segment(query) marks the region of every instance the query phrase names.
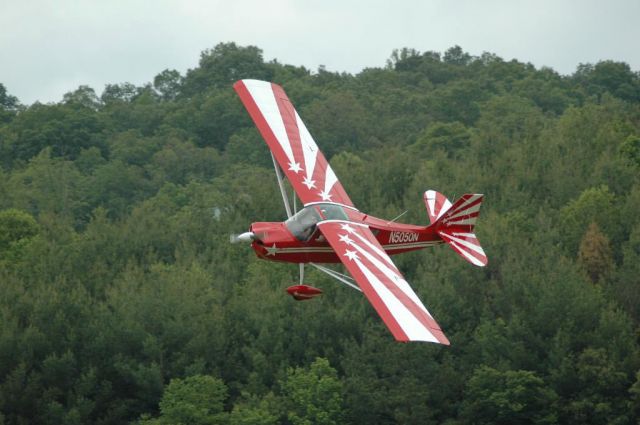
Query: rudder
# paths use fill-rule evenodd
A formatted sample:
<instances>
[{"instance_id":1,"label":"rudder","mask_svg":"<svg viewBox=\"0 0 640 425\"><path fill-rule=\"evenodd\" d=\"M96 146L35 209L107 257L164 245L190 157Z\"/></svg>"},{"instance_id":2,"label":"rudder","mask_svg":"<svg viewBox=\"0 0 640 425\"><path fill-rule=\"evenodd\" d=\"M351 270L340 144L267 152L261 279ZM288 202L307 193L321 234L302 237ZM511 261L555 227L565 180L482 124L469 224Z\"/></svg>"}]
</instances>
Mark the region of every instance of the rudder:
<instances>
[{"instance_id":1,"label":"rudder","mask_svg":"<svg viewBox=\"0 0 640 425\"><path fill-rule=\"evenodd\" d=\"M450 201L442 194L436 191L432 190L426 190L423 197L429 218L431 224L434 224L452 205Z\"/></svg>"}]
</instances>

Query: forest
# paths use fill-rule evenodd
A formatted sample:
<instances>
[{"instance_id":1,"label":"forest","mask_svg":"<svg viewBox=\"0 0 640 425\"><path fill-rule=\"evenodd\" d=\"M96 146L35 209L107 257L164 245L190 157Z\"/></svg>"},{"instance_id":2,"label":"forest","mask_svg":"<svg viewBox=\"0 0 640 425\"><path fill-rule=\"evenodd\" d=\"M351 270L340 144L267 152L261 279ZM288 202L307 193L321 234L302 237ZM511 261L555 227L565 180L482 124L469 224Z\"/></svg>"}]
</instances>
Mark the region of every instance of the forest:
<instances>
[{"instance_id":1,"label":"forest","mask_svg":"<svg viewBox=\"0 0 640 425\"><path fill-rule=\"evenodd\" d=\"M24 105L0 83L0 424L469 424L638 424L640 410L640 74L625 63L607 60L578 66L572 75L487 53L474 57L456 45L442 53L404 48L391 52L387 63L352 74L265 61L260 48L228 42L201 52L198 66L183 73L167 68L146 84L113 83L101 90L82 85L56 103ZM407 210L400 222L428 224L422 193L432 188L454 199L464 193L483 193L486 198L475 230L490 260L486 268L472 267L445 245L394 257L397 265L451 340L451 347L425 343L397 344L364 296L310 269L306 281L324 290L323 296L303 303L290 299L284 288L298 282L297 265L260 261L247 245L230 245L229 234L246 231L253 221L279 221L286 218L268 150L231 86L240 78L268 79L283 86L358 209L389 220Z\"/></svg>"}]
</instances>

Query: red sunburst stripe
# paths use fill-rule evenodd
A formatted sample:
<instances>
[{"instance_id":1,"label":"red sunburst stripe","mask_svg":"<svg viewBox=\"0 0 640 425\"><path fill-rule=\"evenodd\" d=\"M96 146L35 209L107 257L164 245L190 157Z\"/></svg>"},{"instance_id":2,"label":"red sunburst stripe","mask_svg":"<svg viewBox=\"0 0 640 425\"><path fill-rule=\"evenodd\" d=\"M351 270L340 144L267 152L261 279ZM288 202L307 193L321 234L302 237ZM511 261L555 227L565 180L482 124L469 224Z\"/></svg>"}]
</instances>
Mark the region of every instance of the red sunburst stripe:
<instances>
[{"instance_id":1,"label":"red sunburst stripe","mask_svg":"<svg viewBox=\"0 0 640 425\"><path fill-rule=\"evenodd\" d=\"M447 201L447 199L445 196L438 192L436 192L435 206L434 215L434 219L435 219L440 215L442 210L444 206Z\"/></svg>"},{"instance_id":2,"label":"red sunburst stripe","mask_svg":"<svg viewBox=\"0 0 640 425\"><path fill-rule=\"evenodd\" d=\"M467 203L468 199L461 198L458 202L451 207L447 213L447 217L451 219L464 212L481 203L484 197L481 196L471 202ZM459 202L463 200L465 202Z\"/></svg>"},{"instance_id":3,"label":"red sunburst stripe","mask_svg":"<svg viewBox=\"0 0 640 425\"><path fill-rule=\"evenodd\" d=\"M236 91L281 168L304 204L322 201L321 193L324 189L327 171L330 167L324 155L318 150L315 159L315 165L312 180L315 180L315 187L310 189L303 183L303 179L307 176L301 137L295 110L283 89L276 84L254 80L242 80L233 85ZM263 97L252 96L259 91L261 95L269 94L273 96L279 117L284 127L287 139L281 141L286 147L290 147L293 160L298 163L303 171L296 173L290 170L289 158L278 137L285 137L272 128L269 119L274 111L260 109L266 106L263 102ZM354 205L337 179L329 191L331 201L350 206Z\"/></svg>"},{"instance_id":4,"label":"red sunburst stripe","mask_svg":"<svg viewBox=\"0 0 640 425\"><path fill-rule=\"evenodd\" d=\"M293 106L280 86L273 84L271 86L273 90L283 123L285 127L289 141L294 157L294 161L300 164L301 168L305 169L305 164L301 140L300 131L296 122L295 113ZM302 176L306 174L299 174Z\"/></svg>"},{"instance_id":5,"label":"red sunburst stripe","mask_svg":"<svg viewBox=\"0 0 640 425\"><path fill-rule=\"evenodd\" d=\"M365 279L356 279L359 286L363 291L369 301L390 331L396 340L405 342L410 340L401 326L380 296L370 283ZM344 259L341 261L349 261L348 259Z\"/></svg>"},{"instance_id":6,"label":"red sunburst stripe","mask_svg":"<svg viewBox=\"0 0 640 425\"><path fill-rule=\"evenodd\" d=\"M363 264L365 261L369 264L365 264L379 279L387 288L401 303L414 317L440 341L440 337L437 333L444 337L442 330L432 317L412 300L401 288L389 280L387 276L366 259L362 259ZM396 268L395 271L401 279L402 276Z\"/></svg>"},{"instance_id":7,"label":"red sunburst stripe","mask_svg":"<svg viewBox=\"0 0 640 425\"><path fill-rule=\"evenodd\" d=\"M402 305L403 313L411 315L417 322L412 326L421 326L424 330L415 329L416 332L423 332L430 335L440 343L449 344L449 342L439 326L422 305L417 304L413 299L373 262L373 259L388 268L390 274L395 275L399 278L404 280L401 274L388 257L384 260L380 258L380 255L369 247L355 240L352 245L355 249L368 253L372 259L367 258L361 251L357 261L372 274L390 292L388 302L393 298ZM340 223L321 223L319 227L336 252L363 290L365 294L395 336L402 326L409 326L409 323L399 323L381 296L366 278L365 273L356 263L345 256L344 251L345 244L339 241ZM368 228L358 226L355 230L359 235L384 252L382 248ZM405 341L408 337L404 330L405 336ZM387 323L393 317L393 322Z\"/></svg>"},{"instance_id":8,"label":"red sunburst stripe","mask_svg":"<svg viewBox=\"0 0 640 425\"><path fill-rule=\"evenodd\" d=\"M464 257L468 256L472 257L478 261L478 265L485 266L487 263L487 257L482 255L459 244L453 241L452 240L449 244L456 252ZM466 259L469 261L473 263L470 259Z\"/></svg>"},{"instance_id":9,"label":"red sunburst stripe","mask_svg":"<svg viewBox=\"0 0 640 425\"><path fill-rule=\"evenodd\" d=\"M446 197L442 194L433 190L429 190L424 193L424 200L427 210L429 217L431 223L434 223L442 213L444 206L448 201ZM429 198L429 196L433 196L433 208L431 205Z\"/></svg>"},{"instance_id":10,"label":"red sunburst stripe","mask_svg":"<svg viewBox=\"0 0 640 425\"><path fill-rule=\"evenodd\" d=\"M455 251L464 256L463 252L474 258L483 265L486 265L488 261L486 255L478 252L470 248L463 245L457 241L452 238L460 239L480 249L484 253L479 241L473 234L473 237L467 236L462 236L450 234L446 231L440 231L439 233L450 245Z\"/></svg>"}]
</instances>

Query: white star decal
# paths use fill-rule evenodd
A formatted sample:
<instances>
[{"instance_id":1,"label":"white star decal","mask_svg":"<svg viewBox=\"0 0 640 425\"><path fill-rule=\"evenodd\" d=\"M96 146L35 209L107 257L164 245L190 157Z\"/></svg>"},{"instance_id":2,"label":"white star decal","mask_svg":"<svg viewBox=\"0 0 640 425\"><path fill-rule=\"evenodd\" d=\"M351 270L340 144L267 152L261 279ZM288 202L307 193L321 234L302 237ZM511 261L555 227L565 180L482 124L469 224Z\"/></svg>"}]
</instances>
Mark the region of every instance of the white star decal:
<instances>
[{"instance_id":1,"label":"white star decal","mask_svg":"<svg viewBox=\"0 0 640 425\"><path fill-rule=\"evenodd\" d=\"M349 224L341 224L341 228L349 233L354 233L355 231L354 227L353 229Z\"/></svg>"},{"instance_id":2,"label":"white star decal","mask_svg":"<svg viewBox=\"0 0 640 425\"><path fill-rule=\"evenodd\" d=\"M276 247L276 246L275 242L272 247L265 247L267 251L267 256L271 255L274 256L277 254L278 250Z\"/></svg>"},{"instance_id":3,"label":"white star decal","mask_svg":"<svg viewBox=\"0 0 640 425\"><path fill-rule=\"evenodd\" d=\"M332 194L331 196L328 192L322 191L318 194L322 197L322 200L327 201L331 201Z\"/></svg>"},{"instance_id":4,"label":"white star decal","mask_svg":"<svg viewBox=\"0 0 640 425\"><path fill-rule=\"evenodd\" d=\"M344 234L339 236L341 242L343 242L347 244L347 245L351 245L353 242L353 241L349 236L348 234Z\"/></svg>"},{"instance_id":5,"label":"white star decal","mask_svg":"<svg viewBox=\"0 0 640 425\"><path fill-rule=\"evenodd\" d=\"M288 164L290 168L288 169L291 171L292 171L297 174L297 173L301 171L302 169L300 166L300 164L294 161L293 161Z\"/></svg>"},{"instance_id":6,"label":"white star decal","mask_svg":"<svg viewBox=\"0 0 640 425\"><path fill-rule=\"evenodd\" d=\"M350 259L351 261L358 260L359 260L359 258L356 252L357 251L354 251L346 250L344 255Z\"/></svg>"},{"instance_id":7,"label":"white star decal","mask_svg":"<svg viewBox=\"0 0 640 425\"><path fill-rule=\"evenodd\" d=\"M316 187L315 184L315 180L311 180L309 177L305 177L303 183L303 184L307 186L308 189L311 189Z\"/></svg>"}]
</instances>

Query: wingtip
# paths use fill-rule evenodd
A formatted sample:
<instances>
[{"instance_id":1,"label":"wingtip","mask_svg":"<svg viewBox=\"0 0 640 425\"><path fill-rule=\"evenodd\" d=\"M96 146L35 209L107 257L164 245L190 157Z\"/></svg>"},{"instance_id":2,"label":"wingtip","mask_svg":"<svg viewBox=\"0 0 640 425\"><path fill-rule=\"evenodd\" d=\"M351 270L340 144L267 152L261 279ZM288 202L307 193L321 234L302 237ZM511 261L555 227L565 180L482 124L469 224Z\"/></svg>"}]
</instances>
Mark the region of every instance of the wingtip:
<instances>
[{"instance_id":1,"label":"wingtip","mask_svg":"<svg viewBox=\"0 0 640 425\"><path fill-rule=\"evenodd\" d=\"M425 342L439 344L446 346L451 346L450 342L443 332L440 330L431 329L431 333L435 340L430 338L424 338L412 339L406 336L407 335L402 336L394 335L396 341L404 343L415 342Z\"/></svg>"},{"instance_id":2,"label":"wingtip","mask_svg":"<svg viewBox=\"0 0 640 425\"><path fill-rule=\"evenodd\" d=\"M236 86L243 85L245 86L250 85L256 85L271 86L275 86L280 87L280 86L272 82L261 80L248 78L246 79L237 80L233 85L234 89Z\"/></svg>"},{"instance_id":3,"label":"wingtip","mask_svg":"<svg viewBox=\"0 0 640 425\"><path fill-rule=\"evenodd\" d=\"M432 328L432 332L438 341L437 342L443 345L449 346L450 342L443 332L440 330L433 330Z\"/></svg>"}]
</instances>

